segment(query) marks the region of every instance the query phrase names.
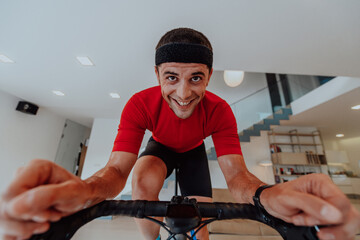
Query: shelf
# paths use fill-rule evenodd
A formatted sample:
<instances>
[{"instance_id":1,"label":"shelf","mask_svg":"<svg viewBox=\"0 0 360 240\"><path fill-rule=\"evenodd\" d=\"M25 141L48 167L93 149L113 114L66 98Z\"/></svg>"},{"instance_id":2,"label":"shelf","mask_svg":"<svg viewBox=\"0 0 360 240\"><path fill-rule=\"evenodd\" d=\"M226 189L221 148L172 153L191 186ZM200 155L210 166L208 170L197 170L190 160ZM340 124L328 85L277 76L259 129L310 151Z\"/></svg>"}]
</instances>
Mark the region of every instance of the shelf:
<instances>
[{"instance_id":1,"label":"shelf","mask_svg":"<svg viewBox=\"0 0 360 240\"><path fill-rule=\"evenodd\" d=\"M309 153L307 154L312 155L325 156L325 154L321 153L316 154L318 153ZM282 152L274 152L270 154L281 153L286 153L284 152L286 151ZM300 153L298 152L286 152L287 153ZM306 152L300 152L301 153L305 153L306 155ZM345 162L347 164L350 162Z\"/></svg>"},{"instance_id":2,"label":"shelf","mask_svg":"<svg viewBox=\"0 0 360 240\"><path fill-rule=\"evenodd\" d=\"M285 177L295 177L306 176L304 175L297 175L293 174L291 175L281 174L277 174L274 176Z\"/></svg>"},{"instance_id":3,"label":"shelf","mask_svg":"<svg viewBox=\"0 0 360 240\"><path fill-rule=\"evenodd\" d=\"M341 166L343 166L345 163L345 165L350 163L348 162L328 162L328 165Z\"/></svg>"},{"instance_id":4,"label":"shelf","mask_svg":"<svg viewBox=\"0 0 360 240\"><path fill-rule=\"evenodd\" d=\"M306 146L320 146L323 144L319 144L305 143L271 143L269 144L278 145L295 145L299 146L297 145Z\"/></svg>"},{"instance_id":5,"label":"shelf","mask_svg":"<svg viewBox=\"0 0 360 240\"><path fill-rule=\"evenodd\" d=\"M288 133L274 133L268 132L268 135L283 136L310 136L308 137L317 136L321 136L318 134L304 134Z\"/></svg>"},{"instance_id":6,"label":"shelf","mask_svg":"<svg viewBox=\"0 0 360 240\"><path fill-rule=\"evenodd\" d=\"M317 166L328 165L326 164L281 164L273 163L273 165L278 165L293 166Z\"/></svg>"}]
</instances>

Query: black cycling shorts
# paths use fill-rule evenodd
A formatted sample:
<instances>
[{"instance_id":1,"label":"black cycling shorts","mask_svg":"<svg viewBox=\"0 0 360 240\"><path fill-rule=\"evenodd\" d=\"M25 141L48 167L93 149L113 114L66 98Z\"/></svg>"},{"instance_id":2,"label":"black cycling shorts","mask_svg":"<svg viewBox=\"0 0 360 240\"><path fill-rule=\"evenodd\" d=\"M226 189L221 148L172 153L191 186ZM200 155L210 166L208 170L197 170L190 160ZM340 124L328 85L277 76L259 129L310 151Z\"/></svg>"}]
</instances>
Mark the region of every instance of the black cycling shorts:
<instances>
[{"instance_id":1,"label":"black cycling shorts","mask_svg":"<svg viewBox=\"0 0 360 240\"><path fill-rule=\"evenodd\" d=\"M140 157L144 156L149 155L155 156L161 159L165 164L167 168L167 174L166 178L170 176L176 166L179 168L178 180L182 196L197 196L212 197L212 188L209 169L208 165L208 161L205 149L204 143L201 145L189 151L182 153L178 153L171 150L164 145L156 141L151 137L148 142L148 143L144 152L140 154Z\"/></svg>"}]
</instances>

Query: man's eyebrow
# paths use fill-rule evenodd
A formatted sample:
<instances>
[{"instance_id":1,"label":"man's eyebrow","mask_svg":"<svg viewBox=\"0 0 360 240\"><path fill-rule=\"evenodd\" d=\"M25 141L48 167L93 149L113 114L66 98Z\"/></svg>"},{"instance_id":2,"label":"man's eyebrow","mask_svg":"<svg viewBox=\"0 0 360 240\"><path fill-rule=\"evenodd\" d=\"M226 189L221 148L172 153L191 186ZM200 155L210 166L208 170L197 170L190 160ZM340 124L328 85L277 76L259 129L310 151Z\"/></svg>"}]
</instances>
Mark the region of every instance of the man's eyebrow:
<instances>
[{"instance_id":1,"label":"man's eyebrow","mask_svg":"<svg viewBox=\"0 0 360 240\"><path fill-rule=\"evenodd\" d=\"M179 76L179 74L174 72L168 71L167 71L163 73L164 75L168 74L172 75Z\"/></svg>"},{"instance_id":2,"label":"man's eyebrow","mask_svg":"<svg viewBox=\"0 0 360 240\"><path fill-rule=\"evenodd\" d=\"M195 75L200 75L205 76L205 74L203 72L200 71L192 73L193 77Z\"/></svg>"}]
</instances>

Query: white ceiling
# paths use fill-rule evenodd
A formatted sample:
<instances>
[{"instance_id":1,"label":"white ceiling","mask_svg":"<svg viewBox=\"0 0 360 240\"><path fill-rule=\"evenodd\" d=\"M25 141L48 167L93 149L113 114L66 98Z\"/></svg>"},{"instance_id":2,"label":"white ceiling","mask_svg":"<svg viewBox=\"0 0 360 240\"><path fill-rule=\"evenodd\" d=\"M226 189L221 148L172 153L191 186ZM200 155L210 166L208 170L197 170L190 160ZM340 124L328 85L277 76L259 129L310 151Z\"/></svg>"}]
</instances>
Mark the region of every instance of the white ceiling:
<instances>
[{"instance_id":1,"label":"white ceiling","mask_svg":"<svg viewBox=\"0 0 360 240\"><path fill-rule=\"evenodd\" d=\"M37 0L0 0L0 53L9 57L16 62L11 64L0 63L0 89L56 112L63 116L81 123L90 126L93 118L119 118L123 106L132 94L156 83L153 71L155 46L158 40L166 31L178 27L190 27L202 31L212 42L214 50L214 70L239 69L251 72L263 72L360 77L360 1L356 0L299 1L295 0L274 0L270 1L242 0L184 0L180 1L168 0L134 0L130 1L112 0L99 1L95 0L65 0L59 1ZM89 56L94 63L95 67L84 67L77 62L75 56ZM52 94L51 90L62 90L66 97L58 97ZM109 98L109 92L119 92L121 100Z\"/></svg>"}]
</instances>

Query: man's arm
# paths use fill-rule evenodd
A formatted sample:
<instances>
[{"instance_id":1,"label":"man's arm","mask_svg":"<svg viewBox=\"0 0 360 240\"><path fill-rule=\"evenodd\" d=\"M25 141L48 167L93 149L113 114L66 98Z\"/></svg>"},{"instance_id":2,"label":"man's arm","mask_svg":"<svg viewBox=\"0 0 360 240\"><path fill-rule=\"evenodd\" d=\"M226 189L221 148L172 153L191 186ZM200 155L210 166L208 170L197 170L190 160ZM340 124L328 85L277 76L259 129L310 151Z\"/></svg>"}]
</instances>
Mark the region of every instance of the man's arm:
<instances>
[{"instance_id":1,"label":"man's arm","mask_svg":"<svg viewBox=\"0 0 360 240\"><path fill-rule=\"evenodd\" d=\"M236 201L243 203L253 203L253 197L257 188L266 184L261 181L255 176L249 172L245 164L243 156L236 154L231 154L227 155L219 156L218 161L221 169L223 173L227 183L229 189Z\"/></svg>"},{"instance_id":2,"label":"man's arm","mask_svg":"<svg viewBox=\"0 0 360 240\"><path fill-rule=\"evenodd\" d=\"M91 187L91 194L90 201L86 204L89 206L93 205L106 199L111 199L121 192L125 185L128 177L137 159L137 155L132 153L117 151L119 152L112 152L109 160L106 166L84 181Z\"/></svg>"},{"instance_id":3,"label":"man's arm","mask_svg":"<svg viewBox=\"0 0 360 240\"><path fill-rule=\"evenodd\" d=\"M270 188L265 189L261 194L260 201L267 211L274 216L297 225L304 225L308 226L319 225L331 225L328 227L322 228L318 234L320 239L332 239L351 240L360 231L360 214L351 204L347 198L336 185L332 183L331 179L327 176L323 174L310 174L289 182L278 184ZM240 202L253 203L252 197L253 197L257 188L264 184L248 171L246 167L242 156L236 154L220 156L218 160L225 177L230 191L236 200Z\"/></svg>"}]
</instances>

